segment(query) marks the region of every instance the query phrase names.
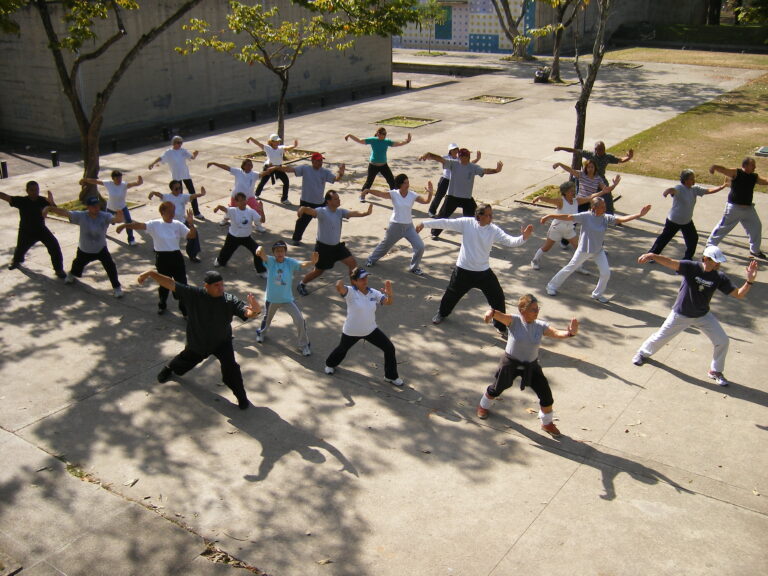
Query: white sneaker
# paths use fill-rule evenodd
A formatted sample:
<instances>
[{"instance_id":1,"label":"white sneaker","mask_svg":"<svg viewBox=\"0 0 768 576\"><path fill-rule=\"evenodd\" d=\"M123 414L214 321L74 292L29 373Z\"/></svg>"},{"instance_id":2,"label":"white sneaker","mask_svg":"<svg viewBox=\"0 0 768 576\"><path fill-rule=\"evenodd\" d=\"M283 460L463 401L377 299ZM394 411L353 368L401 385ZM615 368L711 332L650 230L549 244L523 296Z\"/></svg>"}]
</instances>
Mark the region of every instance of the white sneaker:
<instances>
[{"instance_id":1,"label":"white sneaker","mask_svg":"<svg viewBox=\"0 0 768 576\"><path fill-rule=\"evenodd\" d=\"M131 246L135 246L137 245L137 241L134 239L132 239L128 241L128 245Z\"/></svg>"},{"instance_id":2,"label":"white sneaker","mask_svg":"<svg viewBox=\"0 0 768 576\"><path fill-rule=\"evenodd\" d=\"M75 278L71 273L67 273L65 278L64 281L65 284L72 284L75 282Z\"/></svg>"},{"instance_id":3,"label":"white sneaker","mask_svg":"<svg viewBox=\"0 0 768 576\"><path fill-rule=\"evenodd\" d=\"M302 355L306 357L311 355L311 351L309 343L301 348L301 351Z\"/></svg>"},{"instance_id":4,"label":"white sneaker","mask_svg":"<svg viewBox=\"0 0 768 576\"><path fill-rule=\"evenodd\" d=\"M645 362L646 358L642 353L638 351L633 357L632 359L632 363L637 366L642 366Z\"/></svg>"},{"instance_id":5,"label":"white sneaker","mask_svg":"<svg viewBox=\"0 0 768 576\"><path fill-rule=\"evenodd\" d=\"M717 372L710 370L708 372L708 377L715 381L718 386L725 387L730 384L724 376L722 372Z\"/></svg>"},{"instance_id":6,"label":"white sneaker","mask_svg":"<svg viewBox=\"0 0 768 576\"><path fill-rule=\"evenodd\" d=\"M552 296L556 296L557 294L557 290L549 285L546 286L546 291L547 295Z\"/></svg>"},{"instance_id":7,"label":"white sneaker","mask_svg":"<svg viewBox=\"0 0 768 576\"><path fill-rule=\"evenodd\" d=\"M263 343L264 339L264 338L261 331L257 329L256 334L256 342L259 343Z\"/></svg>"},{"instance_id":8,"label":"white sneaker","mask_svg":"<svg viewBox=\"0 0 768 576\"><path fill-rule=\"evenodd\" d=\"M325 375L326 374L331 375L335 373L335 369L326 365L324 368Z\"/></svg>"},{"instance_id":9,"label":"white sneaker","mask_svg":"<svg viewBox=\"0 0 768 576\"><path fill-rule=\"evenodd\" d=\"M599 302L604 304L609 302L609 299L602 295L591 294L591 298Z\"/></svg>"},{"instance_id":10,"label":"white sneaker","mask_svg":"<svg viewBox=\"0 0 768 576\"><path fill-rule=\"evenodd\" d=\"M540 269L540 265L539 261L534 259L530 263L531 267L535 270L539 270Z\"/></svg>"},{"instance_id":11,"label":"white sneaker","mask_svg":"<svg viewBox=\"0 0 768 576\"><path fill-rule=\"evenodd\" d=\"M118 287L113 290L113 295L114 297L119 299L123 297L123 293L121 289L121 287Z\"/></svg>"},{"instance_id":12,"label":"white sneaker","mask_svg":"<svg viewBox=\"0 0 768 576\"><path fill-rule=\"evenodd\" d=\"M400 387L404 385L404 381L400 378L399 377L395 379L384 378L385 381L396 386Z\"/></svg>"},{"instance_id":13,"label":"white sneaker","mask_svg":"<svg viewBox=\"0 0 768 576\"><path fill-rule=\"evenodd\" d=\"M410 269L410 272L418 276L422 276L425 274L424 273L419 267L415 267Z\"/></svg>"},{"instance_id":14,"label":"white sneaker","mask_svg":"<svg viewBox=\"0 0 768 576\"><path fill-rule=\"evenodd\" d=\"M257 232L263 233L267 231L265 227L261 225L259 225L255 228Z\"/></svg>"},{"instance_id":15,"label":"white sneaker","mask_svg":"<svg viewBox=\"0 0 768 576\"><path fill-rule=\"evenodd\" d=\"M213 262L214 267L220 267L222 266L217 257L215 260L214 258L214 264Z\"/></svg>"}]
</instances>

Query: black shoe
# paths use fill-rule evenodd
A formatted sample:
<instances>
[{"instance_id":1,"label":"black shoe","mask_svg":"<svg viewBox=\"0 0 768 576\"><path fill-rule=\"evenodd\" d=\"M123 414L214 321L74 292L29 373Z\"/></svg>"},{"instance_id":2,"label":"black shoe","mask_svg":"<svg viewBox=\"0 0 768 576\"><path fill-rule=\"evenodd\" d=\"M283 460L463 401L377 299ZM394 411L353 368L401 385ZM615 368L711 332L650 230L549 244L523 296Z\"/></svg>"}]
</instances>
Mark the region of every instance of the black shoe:
<instances>
[{"instance_id":1,"label":"black shoe","mask_svg":"<svg viewBox=\"0 0 768 576\"><path fill-rule=\"evenodd\" d=\"M292 239L290 243L291 243L292 246L301 246L304 244L299 240L294 240Z\"/></svg>"},{"instance_id":2,"label":"black shoe","mask_svg":"<svg viewBox=\"0 0 768 576\"><path fill-rule=\"evenodd\" d=\"M168 366L164 366L162 370L157 374L157 379L159 383L164 383L168 381L172 378L173 374L172 370Z\"/></svg>"},{"instance_id":3,"label":"black shoe","mask_svg":"<svg viewBox=\"0 0 768 576\"><path fill-rule=\"evenodd\" d=\"M157 313L159 315L163 315L166 311L166 307L159 307Z\"/></svg>"},{"instance_id":4,"label":"black shoe","mask_svg":"<svg viewBox=\"0 0 768 576\"><path fill-rule=\"evenodd\" d=\"M503 330L498 330L499 337L503 339L503 340L507 340L508 338L508 330L506 329L501 329Z\"/></svg>"},{"instance_id":5,"label":"black shoe","mask_svg":"<svg viewBox=\"0 0 768 576\"><path fill-rule=\"evenodd\" d=\"M62 279L66 278L66 272L62 269L63 270L59 270L55 271L55 274L57 278Z\"/></svg>"},{"instance_id":6,"label":"black shoe","mask_svg":"<svg viewBox=\"0 0 768 576\"><path fill-rule=\"evenodd\" d=\"M250 403L247 397L243 397L238 399L238 407L242 410L247 410L250 405Z\"/></svg>"},{"instance_id":7,"label":"black shoe","mask_svg":"<svg viewBox=\"0 0 768 576\"><path fill-rule=\"evenodd\" d=\"M9 270L13 270L18 268L19 264L18 262L12 261L7 265L7 269Z\"/></svg>"},{"instance_id":8,"label":"black shoe","mask_svg":"<svg viewBox=\"0 0 768 576\"><path fill-rule=\"evenodd\" d=\"M750 255L751 257L765 260L768 259L768 257L763 251L755 252L750 251ZM10 266L9 264L9 269L11 269Z\"/></svg>"},{"instance_id":9,"label":"black shoe","mask_svg":"<svg viewBox=\"0 0 768 576\"><path fill-rule=\"evenodd\" d=\"M189 258L191 262L196 263L200 263L201 261L202 260L198 257L200 256L190 256Z\"/></svg>"}]
</instances>

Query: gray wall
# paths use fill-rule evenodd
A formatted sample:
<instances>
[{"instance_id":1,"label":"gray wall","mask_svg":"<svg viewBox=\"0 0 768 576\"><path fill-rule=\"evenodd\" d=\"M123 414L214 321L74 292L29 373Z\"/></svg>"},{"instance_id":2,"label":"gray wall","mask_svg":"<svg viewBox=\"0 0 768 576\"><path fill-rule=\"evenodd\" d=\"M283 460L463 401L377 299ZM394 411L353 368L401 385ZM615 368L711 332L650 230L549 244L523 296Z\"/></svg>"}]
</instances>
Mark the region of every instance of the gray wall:
<instances>
[{"instance_id":1,"label":"gray wall","mask_svg":"<svg viewBox=\"0 0 768 576\"><path fill-rule=\"evenodd\" d=\"M279 93L279 79L260 65L249 66L230 57L207 50L185 57L175 53L173 48L183 45L186 32L180 26L191 17L204 18L216 29L225 27L226 1L205 0L185 18L143 50L124 76L109 102L102 134L107 136L131 133L161 125L173 125L186 119L203 118L240 109L274 107ZM0 125L5 136L64 144L78 142L79 134L68 100L63 94L38 14L31 8L19 13L22 37L0 36L3 73L0 77ZM390 38L367 37L357 41L354 48L341 53L315 50L300 57L291 72L289 98L318 96L329 92L376 86L390 86L392 78ZM114 69L142 32L151 28L181 4L180 0L145 1L141 10L123 13L127 35L98 60L83 66L79 82L87 107L91 106L96 93L103 87ZM284 0L277 0L283 19L298 18L307 13ZM100 38L109 37L115 26L113 19L100 29Z\"/></svg>"}]
</instances>

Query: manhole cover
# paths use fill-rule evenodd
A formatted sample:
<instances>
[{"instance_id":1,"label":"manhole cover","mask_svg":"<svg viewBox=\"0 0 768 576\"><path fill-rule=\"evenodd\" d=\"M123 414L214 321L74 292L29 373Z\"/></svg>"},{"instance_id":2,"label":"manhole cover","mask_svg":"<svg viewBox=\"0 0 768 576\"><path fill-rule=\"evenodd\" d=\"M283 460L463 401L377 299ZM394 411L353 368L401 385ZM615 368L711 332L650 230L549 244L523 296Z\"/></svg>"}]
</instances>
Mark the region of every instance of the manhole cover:
<instances>
[{"instance_id":1,"label":"manhole cover","mask_svg":"<svg viewBox=\"0 0 768 576\"><path fill-rule=\"evenodd\" d=\"M374 124L382 125L386 125L405 128L414 128L438 122L441 121L436 119L430 119L402 116L397 116L386 119L377 121Z\"/></svg>"},{"instance_id":2,"label":"manhole cover","mask_svg":"<svg viewBox=\"0 0 768 576\"><path fill-rule=\"evenodd\" d=\"M481 95L469 99L469 100L495 104L505 104L516 101L523 99L521 97L511 96L489 95Z\"/></svg>"}]
</instances>

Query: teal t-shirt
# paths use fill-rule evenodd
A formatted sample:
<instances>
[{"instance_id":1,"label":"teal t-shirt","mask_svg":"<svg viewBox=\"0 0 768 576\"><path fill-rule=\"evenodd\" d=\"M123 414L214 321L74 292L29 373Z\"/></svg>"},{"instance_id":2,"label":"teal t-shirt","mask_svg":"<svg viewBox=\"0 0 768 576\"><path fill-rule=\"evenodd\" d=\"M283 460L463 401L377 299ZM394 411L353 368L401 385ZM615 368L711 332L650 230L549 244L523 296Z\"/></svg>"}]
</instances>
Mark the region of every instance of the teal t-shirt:
<instances>
[{"instance_id":1,"label":"teal t-shirt","mask_svg":"<svg viewBox=\"0 0 768 576\"><path fill-rule=\"evenodd\" d=\"M292 302L294 298L292 290L293 278L294 272L300 269L300 262L295 259L286 257L283 262L277 262L274 256L269 255L265 265L267 272L267 277L266 300L273 303L287 303Z\"/></svg>"},{"instance_id":2,"label":"teal t-shirt","mask_svg":"<svg viewBox=\"0 0 768 576\"><path fill-rule=\"evenodd\" d=\"M393 145L393 141L389 139L380 139L377 137L369 137L365 139L365 143L371 146L371 153L369 161L370 163L383 164L387 164L387 149Z\"/></svg>"}]
</instances>

